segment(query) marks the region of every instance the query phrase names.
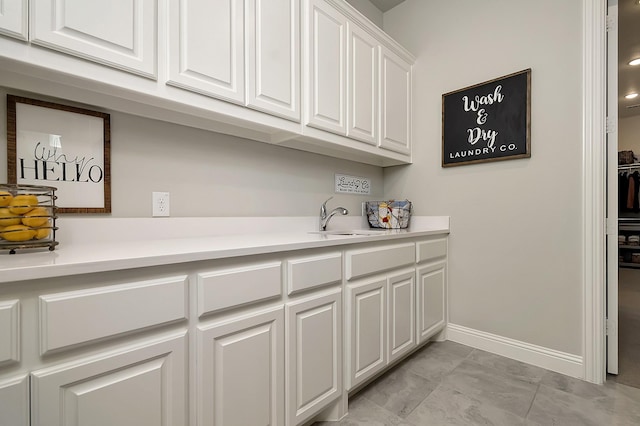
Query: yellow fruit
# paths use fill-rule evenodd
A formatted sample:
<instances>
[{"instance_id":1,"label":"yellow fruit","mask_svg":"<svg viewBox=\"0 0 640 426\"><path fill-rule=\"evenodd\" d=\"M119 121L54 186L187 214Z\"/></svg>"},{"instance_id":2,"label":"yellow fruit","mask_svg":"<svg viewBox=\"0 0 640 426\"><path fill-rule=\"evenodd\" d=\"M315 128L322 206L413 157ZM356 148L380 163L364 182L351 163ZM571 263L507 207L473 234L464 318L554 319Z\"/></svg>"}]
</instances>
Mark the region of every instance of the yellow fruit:
<instances>
[{"instance_id":1,"label":"yellow fruit","mask_svg":"<svg viewBox=\"0 0 640 426\"><path fill-rule=\"evenodd\" d=\"M4 228L2 232L0 233L0 237L4 238L5 240L17 242L26 241L33 239L36 235L36 231L26 226L22 225L12 225Z\"/></svg>"},{"instance_id":2,"label":"yellow fruit","mask_svg":"<svg viewBox=\"0 0 640 426\"><path fill-rule=\"evenodd\" d=\"M21 217L13 213L7 208L0 208L0 226L6 226L17 225L21 223Z\"/></svg>"},{"instance_id":3,"label":"yellow fruit","mask_svg":"<svg viewBox=\"0 0 640 426\"><path fill-rule=\"evenodd\" d=\"M49 215L48 210L43 207L37 207L32 210L24 214L22 220L22 224L32 227L39 227L44 225L47 223Z\"/></svg>"},{"instance_id":4,"label":"yellow fruit","mask_svg":"<svg viewBox=\"0 0 640 426\"><path fill-rule=\"evenodd\" d=\"M42 227L44 228L39 228L35 230L36 232L35 239L39 240L47 238L50 234L50 228L46 227Z\"/></svg>"},{"instance_id":5,"label":"yellow fruit","mask_svg":"<svg viewBox=\"0 0 640 426\"><path fill-rule=\"evenodd\" d=\"M13 196L11 193L4 191L0 191L0 206L3 207L8 206L13 198Z\"/></svg>"},{"instance_id":6,"label":"yellow fruit","mask_svg":"<svg viewBox=\"0 0 640 426\"><path fill-rule=\"evenodd\" d=\"M22 214L26 213L30 211L34 208L38 206L38 198L34 195L16 195L9 204L9 209L12 213L17 214Z\"/></svg>"}]
</instances>

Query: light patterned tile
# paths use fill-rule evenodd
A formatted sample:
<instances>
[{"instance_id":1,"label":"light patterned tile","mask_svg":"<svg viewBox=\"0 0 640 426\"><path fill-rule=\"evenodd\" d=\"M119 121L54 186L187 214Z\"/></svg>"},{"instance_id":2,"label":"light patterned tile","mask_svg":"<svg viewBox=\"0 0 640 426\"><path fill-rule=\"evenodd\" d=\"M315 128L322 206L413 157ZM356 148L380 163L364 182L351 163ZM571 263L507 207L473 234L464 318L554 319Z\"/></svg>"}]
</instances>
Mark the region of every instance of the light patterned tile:
<instances>
[{"instance_id":1,"label":"light patterned tile","mask_svg":"<svg viewBox=\"0 0 640 426\"><path fill-rule=\"evenodd\" d=\"M361 395L356 395L353 399L349 401L349 413L347 417L336 424L342 426L413 426L389 411L379 406Z\"/></svg>"},{"instance_id":2,"label":"light patterned tile","mask_svg":"<svg viewBox=\"0 0 640 426\"><path fill-rule=\"evenodd\" d=\"M438 383L432 382L406 369L396 368L383 376L361 392L362 396L372 401L403 419L434 390Z\"/></svg>"},{"instance_id":3,"label":"light patterned tile","mask_svg":"<svg viewBox=\"0 0 640 426\"><path fill-rule=\"evenodd\" d=\"M510 412L495 407L475 398L470 397L442 384L433 392L407 417L407 421L417 426L427 425L450 426L469 426L474 425L497 426L516 426L525 424L525 419Z\"/></svg>"},{"instance_id":4,"label":"light patterned tile","mask_svg":"<svg viewBox=\"0 0 640 426\"><path fill-rule=\"evenodd\" d=\"M598 407L590 400L559 390L544 385L540 385L531 409L527 415L527 419L544 426L545 425L582 426L594 426L613 425L614 416L606 410Z\"/></svg>"},{"instance_id":5,"label":"light patterned tile","mask_svg":"<svg viewBox=\"0 0 640 426\"><path fill-rule=\"evenodd\" d=\"M435 383L439 382L459 365L466 357L441 349L437 346L430 345L411 356L403 363L401 368L404 368L422 377Z\"/></svg>"},{"instance_id":6,"label":"light patterned tile","mask_svg":"<svg viewBox=\"0 0 640 426\"><path fill-rule=\"evenodd\" d=\"M451 373L442 381L443 385L450 387L483 404L490 405L523 417L527 414L535 395L538 385L529 383L518 379L496 374L495 370L465 359L452 373Z\"/></svg>"},{"instance_id":7,"label":"light patterned tile","mask_svg":"<svg viewBox=\"0 0 640 426\"><path fill-rule=\"evenodd\" d=\"M474 349L474 348L458 343L448 340L439 342L435 341L428 344L425 348L429 348L443 350L451 353L460 357L466 358Z\"/></svg>"},{"instance_id":8,"label":"light patterned tile","mask_svg":"<svg viewBox=\"0 0 640 426\"><path fill-rule=\"evenodd\" d=\"M477 349L474 349L466 359L494 369L500 374L505 374L518 379L532 383L539 383L548 371L545 369L528 364L498 355Z\"/></svg>"}]
</instances>

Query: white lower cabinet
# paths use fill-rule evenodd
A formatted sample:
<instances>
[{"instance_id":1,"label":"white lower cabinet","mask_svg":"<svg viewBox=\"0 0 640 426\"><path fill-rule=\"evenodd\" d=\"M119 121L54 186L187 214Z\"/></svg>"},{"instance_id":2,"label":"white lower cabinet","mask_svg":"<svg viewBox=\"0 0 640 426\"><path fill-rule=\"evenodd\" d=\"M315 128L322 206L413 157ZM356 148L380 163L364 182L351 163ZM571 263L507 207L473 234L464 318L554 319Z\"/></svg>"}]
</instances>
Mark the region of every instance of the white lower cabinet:
<instances>
[{"instance_id":1,"label":"white lower cabinet","mask_svg":"<svg viewBox=\"0 0 640 426\"><path fill-rule=\"evenodd\" d=\"M288 252L159 267L36 280L0 288L0 426L298 426L327 415L333 418L346 413L347 392L363 385L445 328L447 315L447 237L437 236Z\"/></svg>"},{"instance_id":2,"label":"white lower cabinet","mask_svg":"<svg viewBox=\"0 0 640 426\"><path fill-rule=\"evenodd\" d=\"M198 327L197 334L197 399L197 425L235 426L258 425L284 425L284 315L282 305L275 308L219 323Z\"/></svg>"},{"instance_id":3,"label":"white lower cabinet","mask_svg":"<svg viewBox=\"0 0 640 426\"><path fill-rule=\"evenodd\" d=\"M293 426L304 423L342 395L342 290L338 288L298 300L291 301L286 304L286 324L287 328L286 355L286 378L287 388L286 405L287 425Z\"/></svg>"},{"instance_id":4,"label":"white lower cabinet","mask_svg":"<svg viewBox=\"0 0 640 426\"><path fill-rule=\"evenodd\" d=\"M187 346L186 331L119 351L110 352L31 372L31 424L39 426L164 426L188 424L186 382L187 360Z\"/></svg>"},{"instance_id":5,"label":"white lower cabinet","mask_svg":"<svg viewBox=\"0 0 640 426\"><path fill-rule=\"evenodd\" d=\"M401 358L416 347L415 329L415 270L410 268L388 274L388 275L347 285L348 323L346 328L348 345L347 354L349 372L346 388L352 390L386 368L392 362Z\"/></svg>"},{"instance_id":6,"label":"white lower cabinet","mask_svg":"<svg viewBox=\"0 0 640 426\"><path fill-rule=\"evenodd\" d=\"M387 363L386 336L387 332L386 305L386 279L382 278L347 286L347 325L346 329L348 346L347 355L349 373L347 377L346 389L351 389L367 380L385 367Z\"/></svg>"},{"instance_id":7,"label":"white lower cabinet","mask_svg":"<svg viewBox=\"0 0 640 426\"><path fill-rule=\"evenodd\" d=\"M417 338L419 344L425 342L436 333L443 329L446 323L446 262L444 260L421 267L417 269L417 278L418 282L417 289L417 324L418 329Z\"/></svg>"},{"instance_id":8,"label":"white lower cabinet","mask_svg":"<svg viewBox=\"0 0 640 426\"><path fill-rule=\"evenodd\" d=\"M413 350L416 346L415 319L415 296L416 292L415 279L415 273L413 268L395 273L387 277L388 301L388 351L387 358L389 363L394 362Z\"/></svg>"},{"instance_id":9,"label":"white lower cabinet","mask_svg":"<svg viewBox=\"0 0 640 426\"><path fill-rule=\"evenodd\" d=\"M25 374L0 381L0 425L15 426L30 426L29 413L29 377Z\"/></svg>"}]
</instances>

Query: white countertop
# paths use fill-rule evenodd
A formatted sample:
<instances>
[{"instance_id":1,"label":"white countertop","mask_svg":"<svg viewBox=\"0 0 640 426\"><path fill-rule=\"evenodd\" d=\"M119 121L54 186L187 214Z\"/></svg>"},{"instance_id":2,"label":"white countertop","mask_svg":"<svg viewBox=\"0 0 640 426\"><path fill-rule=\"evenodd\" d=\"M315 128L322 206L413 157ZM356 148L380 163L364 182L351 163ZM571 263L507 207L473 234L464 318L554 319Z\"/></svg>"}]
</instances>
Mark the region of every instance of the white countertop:
<instances>
[{"instance_id":1,"label":"white countertop","mask_svg":"<svg viewBox=\"0 0 640 426\"><path fill-rule=\"evenodd\" d=\"M153 219L79 219L59 220L57 225L60 229L56 238L61 242L53 252L46 249L22 251L12 255L7 252L0 253L0 283L153 266L295 250L308 249L449 233L449 217L415 217L409 229L380 231L374 235L326 235L313 233L314 218L255 218L231 219L217 218L213 227L210 218L181 219L161 222ZM329 229L359 229L352 221L336 225ZM157 225L162 225L163 233L152 232ZM197 229L208 229L210 235L196 236L203 233ZM112 237L115 235L127 235L126 239ZM190 232L173 232L188 228ZM69 235L63 238L65 226ZM162 238L152 237L162 234ZM88 232L92 228L97 232ZM93 237L87 241L87 235ZM187 234L181 238L176 236ZM204 228L203 221L208 225Z\"/></svg>"}]
</instances>

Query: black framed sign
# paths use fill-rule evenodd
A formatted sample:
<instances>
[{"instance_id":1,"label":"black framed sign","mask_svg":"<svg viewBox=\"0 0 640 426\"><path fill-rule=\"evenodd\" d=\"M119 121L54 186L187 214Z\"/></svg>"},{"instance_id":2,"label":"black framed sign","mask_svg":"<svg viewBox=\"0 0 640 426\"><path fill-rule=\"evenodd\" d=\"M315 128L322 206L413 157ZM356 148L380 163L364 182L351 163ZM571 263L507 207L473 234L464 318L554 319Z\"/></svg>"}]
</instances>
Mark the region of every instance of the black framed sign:
<instances>
[{"instance_id":1,"label":"black framed sign","mask_svg":"<svg viewBox=\"0 0 640 426\"><path fill-rule=\"evenodd\" d=\"M442 167L447 167L477 163L530 157L531 98L531 68L442 95Z\"/></svg>"}]
</instances>

